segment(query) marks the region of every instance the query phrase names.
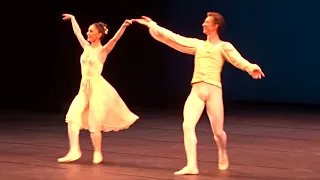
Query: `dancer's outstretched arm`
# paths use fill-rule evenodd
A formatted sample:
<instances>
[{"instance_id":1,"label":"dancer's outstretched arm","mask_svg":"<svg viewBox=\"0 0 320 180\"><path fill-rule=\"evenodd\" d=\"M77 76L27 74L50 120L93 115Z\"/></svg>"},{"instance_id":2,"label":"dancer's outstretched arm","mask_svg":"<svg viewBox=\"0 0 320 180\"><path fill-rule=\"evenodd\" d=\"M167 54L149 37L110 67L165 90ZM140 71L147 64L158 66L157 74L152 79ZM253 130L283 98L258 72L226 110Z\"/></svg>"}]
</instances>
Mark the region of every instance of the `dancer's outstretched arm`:
<instances>
[{"instance_id":1,"label":"dancer's outstretched arm","mask_svg":"<svg viewBox=\"0 0 320 180\"><path fill-rule=\"evenodd\" d=\"M197 47L204 41L194 38L190 38L184 37L160 26L149 18L149 17L144 16L143 15L141 19L134 19L131 21L136 22L137 22L149 28L149 32L152 37L157 40L180 52L188 54L193 55L195 54Z\"/></svg>"},{"instance_id":2,"label":"dancer's outstretched arm","mask_svg":"<svg viewBox=\"0 0 320 180\"><path fill-rule=\"evenodd\" d=\"M265 76L261 69L257 64L253 64L249 62L249 61L242 57L240 53L236 50L232 44L228 42L226 42L221 46L222 48L222 54L226 60L239 69L240 69L247 72L255 79L260 79Z\"/></svg>"},{"instance_id":3,"label":"dancer's outstretched arm","mask_svg":"<svg viewBox=\"0 0 320 180\"><path fill-rule=\"evenodd\" d=\"M63 14L63 20L71 20L72 26L74 33L76 36L82 47L82 48L86 48L85 47L90 45L91 44L87 41L85 39L82 34L81 29L78 24L74 16L70 14Z\"/></svg>"},{"instance_id":4,"label":"dancer's outstretched arm","mask_svg":"<svg viewBox=\"0 0 320 180\"><path fill-rule=\"evenodd\" d=\"M108 43L104 45L103 49L108 53L113 49L116 44L123 34L127 27L131 24L132 24L132 21L130 20L125 20L125 21L121 26L114 36L110 39Z\"/></svg>"}]
</instances>

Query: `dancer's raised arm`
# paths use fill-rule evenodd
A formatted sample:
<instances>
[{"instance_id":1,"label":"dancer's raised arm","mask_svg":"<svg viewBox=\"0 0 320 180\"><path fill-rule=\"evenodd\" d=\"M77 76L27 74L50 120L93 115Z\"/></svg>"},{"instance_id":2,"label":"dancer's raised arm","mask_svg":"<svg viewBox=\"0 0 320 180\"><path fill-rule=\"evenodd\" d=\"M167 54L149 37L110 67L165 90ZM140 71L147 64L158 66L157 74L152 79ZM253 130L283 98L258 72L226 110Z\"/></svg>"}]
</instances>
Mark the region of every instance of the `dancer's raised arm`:
<instances>
[{"instance_id":1,"label":"dancer's raised arm","mask_svg":"<svg viewBox=\"0 0 320 180\"><path fill-rule=\"evenodd\" d=\"M71 20L72 26L74 33L76 36L82 47L83 48L84 48L89 45L91 44L87 41L85 39L82 34L81 29L78 24L74 16L70 14L63 14L63 20Z\"/></svg>"},{"instance_id":2,"label":"dancer's raised arm","mask_svg":"<svg viewBox=\"0 0 320 180\"><path fill-rule=\"evenodd\" d=\"M159 41L180 52L192 55L194 55L198 46L204 41L194 38L190 38L182 36L171 31L160 26L150 18L143 15L141 19L134 19L131 21L136 22L137 22L149 28L149 32L152 37L158 41Z\"/></svg>"},{"instance_id":3,"label":"dancer's raised arm","mask_svg":"<svg viewBox=\"0 0 320 180\"><path fill-rule=\"evenodd\" d=\"M127 27L131 24L132 24L132 21L130 20L125 20L125 21L121 26L114 36L110 39L108 43L104 45L103 49L108 53L113 49L116 44L123 34Z\"/></svg>"}]
</instances>

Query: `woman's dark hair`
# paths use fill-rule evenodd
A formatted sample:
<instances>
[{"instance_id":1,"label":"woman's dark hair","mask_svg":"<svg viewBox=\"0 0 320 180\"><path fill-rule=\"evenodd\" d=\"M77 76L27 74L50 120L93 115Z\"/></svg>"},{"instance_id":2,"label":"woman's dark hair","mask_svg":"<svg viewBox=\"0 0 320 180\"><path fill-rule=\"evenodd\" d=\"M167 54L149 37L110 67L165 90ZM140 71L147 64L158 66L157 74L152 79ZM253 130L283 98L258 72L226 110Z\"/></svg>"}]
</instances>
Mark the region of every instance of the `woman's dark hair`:
<instances>
[{"instance_id":1,"label":"woman's dark hair","mask_svg":"<svg viewBox=\"0 0 320 180\"><path fill-rule=\"evenodd\" d=\"M101 42L102 41L108 29L107 30L107 25L105 23L101 22L96 22L98 23L94 23L95 27L99 30L97 31L102 34L100 38Z\"/></svg>"}]
</instances>

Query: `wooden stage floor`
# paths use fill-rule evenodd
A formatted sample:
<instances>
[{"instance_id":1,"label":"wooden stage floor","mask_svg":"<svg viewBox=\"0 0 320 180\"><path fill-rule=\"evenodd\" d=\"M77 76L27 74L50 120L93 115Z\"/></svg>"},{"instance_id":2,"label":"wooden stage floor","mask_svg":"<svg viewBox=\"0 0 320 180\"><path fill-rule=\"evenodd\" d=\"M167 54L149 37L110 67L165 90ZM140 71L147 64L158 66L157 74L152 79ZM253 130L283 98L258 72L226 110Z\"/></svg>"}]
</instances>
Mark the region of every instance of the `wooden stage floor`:
<instances>
[{"instance_id":1,"label":"wooden stage floor","mask_svg":"<svg viewBox=\"0 0 320 180\"><path fill-rule=\"evenodd\" d=\"M228 151L230 162L230 170L220 172L217 168L217 151L207 117L205 113L197 126L199 175L177 176L172 174L186 164L181 127L182 117L181 112L142 111L138 114L141 118L130 129L118 132L103 133L103 146L104 163L97 165L92 165L92 147L88 132L82 130L80 138L83 155L81 159L69 164L60 164L55 159L64 156L68 149L68 139L63 114L19 113L1 113L0 118L1 129L0 134L0 180L7 180L91 180L133 180L162 179L215 180L233 179L237 180L252 179L288 180L299 179L320 179L320 111L286 110L261 110L244 111L240 110L226 113L225 120L225 128L228 135Z\"/></svg>"}]
</instances>

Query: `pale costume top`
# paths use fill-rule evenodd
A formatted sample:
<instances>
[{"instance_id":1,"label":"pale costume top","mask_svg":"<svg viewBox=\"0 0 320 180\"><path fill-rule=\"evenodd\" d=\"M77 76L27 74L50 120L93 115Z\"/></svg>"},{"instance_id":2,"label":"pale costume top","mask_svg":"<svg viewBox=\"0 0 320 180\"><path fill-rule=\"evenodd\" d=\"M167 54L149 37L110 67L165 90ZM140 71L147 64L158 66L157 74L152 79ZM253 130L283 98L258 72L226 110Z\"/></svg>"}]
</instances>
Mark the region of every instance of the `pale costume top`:
<instances>
[{"instance_id":1,"label":"pale costume top","mask_svg":"<svg viewBox=\"0 0 320 180\"><path fill-rule=\"evenodd\" d=\"M130 111L117 92L101 75L103 68L104 59L102 57L91 55L90 57L87 50L91 47L87 47L84 51L80 59L82 77L79 91L71 104L68 112L66 116L66 123L75 123L80 125L82 129L86 129L91 132L98 131L118 131L124 129L126 129L136 121L139 117Z\"/></svg>"},{"instance_id":2,"label":"pale costume top","mask_svg":"<svg viewBox=\"0 0 320 180\"><path fill-rule=\"evenodd\" d=\"M203 82L215 85L221 88L222 87L221 80L221 73L223 65L224 65L225 59L236 67L244 71L249 71L257 65L251 63L244 59L231 43L222 41L215 45L211 44L207 39L206 41L194 38L189 38L181 36L158 25L154 22L149 29L149 32L153 38L181 52L192 55L195 55L194 70L192 79L191 84L199 82Z\"/></svg>"}]
</instances>

